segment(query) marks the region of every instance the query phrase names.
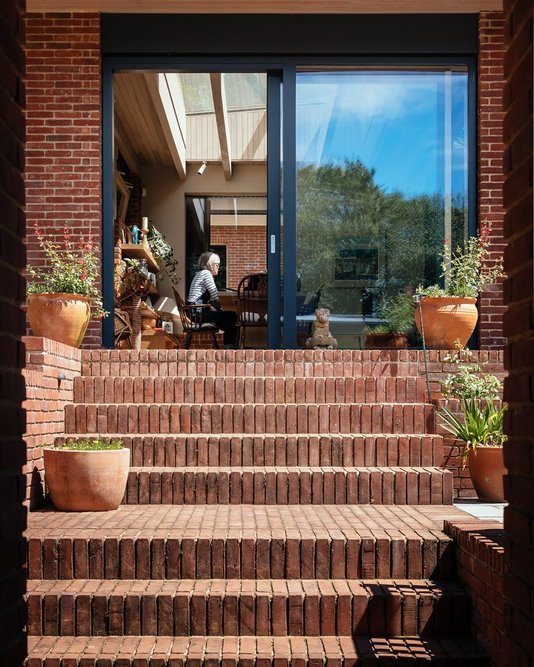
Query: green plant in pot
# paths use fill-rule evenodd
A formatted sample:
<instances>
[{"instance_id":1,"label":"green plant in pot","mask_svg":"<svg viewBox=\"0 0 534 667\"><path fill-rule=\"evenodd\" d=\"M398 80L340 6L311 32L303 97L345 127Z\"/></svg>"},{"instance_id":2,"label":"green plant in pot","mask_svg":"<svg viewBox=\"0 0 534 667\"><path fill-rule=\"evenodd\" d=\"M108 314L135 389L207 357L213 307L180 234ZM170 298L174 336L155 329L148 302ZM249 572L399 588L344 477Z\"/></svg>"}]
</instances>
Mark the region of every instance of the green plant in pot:
<instances>
[{"instance_id":1,"label":"green plant in pot","mask_svg":"<svg viewBox=\"0 0 534 667\"><path fill-rule=\"evenodd\" d=\"M414 305L412 297L406 293L400 293L395 295L383 298L380 302L377 310L377 314L380 319L384 320L384 324L374 326L365 328L366 337L364 345L368 348L387 348L402 349L407 347L407 335L414 327Z\"/></svg>"},{"instance_id":2,"label":"green plant in pot","mask_svg":"<svg viewBox=\"0 0 534 667\"><path fill-rule=\"evenodd\" d=\"M130 450L124 447L121 440L112 440L98 436L93 438L85 438L67 441L61 445L44 448L44 457L45 479L53 504L59 511L103 511L116 509L124 496L129 470Z\"/></svg>"},{"instance_id":3,"label":"green plant in pot","mask_svg":"<svg viewBox=\"0 0 534 667\"><path fill-rule=\"evenodd\" d=\"M421 298L415 312L416 325L421 335L423 327L426 346L431 349L454 349L458 341L461 348L465 347L476 325L478 318L477 299L484 286L491 284L504 275L501 259L490 256L490 238L491 228L489 224L482 223L478 234L468 239L463 246L459 246L453 251L447 242L441 254L442 277L445 285L418 286L417 292Z\"/></svg>"},{"instance_id":4,"label":"green plant in pot","mask_svg":"<svg viewBox=\"0 0 534 667\"><path fill-rule=\"evenodd\" d=\"M503 445L506 439L503 428L503 419L507 406L499 401L502 385L498 377L491 373L486 373L478 363L470 363L473 354L466 350L449 356L447 360L458 365L458 371L447 375L442 384L443 395L460 401L458 411L443 406L439 413L443 428L463 444L462 456L464 465L468 464L473 486L480 500L499 502L504 502L503 477L505 473L503 454Z\"/></svg>"},{"instance_id":5,"label":"green plant in pot","mask_svg":"<svg viewBox=\"0 0 534 667\"><path fill-rule=\"evenodd\" d=\"M64 228L62 242L57 242L49 235L45 235L36 223L34 229L46 262L45 267L38 270L31 266L28 267L29 282L27 287L28 297L28 317L34 336L40 336L76 347L80 346L91 317L101 318L107 315L102 306L102 295L99 287L100 275L100 258L98 249L90 239L80 244L75 244L71 239L67 227Z\"/></svg>"},{"instance_id":6,"label":"green plant in pot","mask_svg":"<svg viewBox=\"0 0 534 667\"><path fill-rule=\"evenodd\" d=\"M174 252L172 247L169 243L164 235L152 224L150 224L147 239L150 249L160 267L158 275L158 279L163 280L167 277L172 285L178 284L179 278L176 273L178 263L174 256Z\"/></svg>"}]
</instances>

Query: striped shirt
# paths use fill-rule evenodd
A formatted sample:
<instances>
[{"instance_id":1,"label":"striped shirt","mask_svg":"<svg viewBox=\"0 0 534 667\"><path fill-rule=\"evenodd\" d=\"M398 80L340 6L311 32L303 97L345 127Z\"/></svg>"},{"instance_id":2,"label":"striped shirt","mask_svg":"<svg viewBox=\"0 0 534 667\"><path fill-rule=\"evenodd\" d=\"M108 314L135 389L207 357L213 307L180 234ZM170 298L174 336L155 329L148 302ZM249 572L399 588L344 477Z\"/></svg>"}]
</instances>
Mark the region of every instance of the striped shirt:
<instances>
[{"instance_id":1,"label":"striped shirt","mask_svg":"<svg viewBox=\"0 0 534 667\"><path fill-rule=\"evenodd\" d=\"M218 291L212 274L208 269L204 269L197 272L194 277L191 284L187 300L189 304L198 304L203 303L203 298L208 292L209 296L209 300L214 299L218 299Z\"/></svg>"}]
</instances>

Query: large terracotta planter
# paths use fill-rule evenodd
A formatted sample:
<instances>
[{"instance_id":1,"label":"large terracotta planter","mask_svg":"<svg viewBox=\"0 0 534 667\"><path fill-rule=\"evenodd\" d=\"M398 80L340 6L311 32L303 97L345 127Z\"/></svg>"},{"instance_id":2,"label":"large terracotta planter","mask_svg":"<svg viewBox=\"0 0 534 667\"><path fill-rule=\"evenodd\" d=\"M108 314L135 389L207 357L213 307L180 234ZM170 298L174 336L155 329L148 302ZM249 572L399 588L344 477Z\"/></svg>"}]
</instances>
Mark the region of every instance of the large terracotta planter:
<instances>
[{"instance_id":1,"label":"large terracotta planter","mask_svg":"<svg viewBox=\"0 0 534 667\"><path fill-rule=\"evenodd\" d=\"M367 333L365 339L365 348L403 349L407 348L407 339L405 335L400 333Z\"/></svg>"},{"instance_id":2,"label":"large terracotta planter","mask_svg":"<svg viewBox=\"0 0 534 667\"><path fill-rule=\"evenodd\" d=\"M44 448L44 456L45 478L53 504L58 510L69 511L100 511L116 509L124 496L129 470L130 451L126 448L115 450L98 450L80 451L57 448Z\"/></svg>"},{"instance_id":3,"label":"large terracotta planter","mask_svg":"<svg viewBox=\"0 0 534 667\"><path fill-rule=\"evenodd\" d=\"M81 295L61 293L45 293L43 294L30 294L28 298L28 317L33 334L75 347L80 347L90 319L91 311L88 297Z\"/></svg>"},{"instance_id":4,"label":"large terracotta planter","mask_svg":"<svg viewBox=\"0 0 534 667\"><path fill-rule=\"evenodd\" d=\"M478 318L478 312L475 297L422 297L421 304L426 347L430 349L455 349L458 340L462 348L464 348L475 328ZM415 319L418 331L422 333L420 317L420 309L417 305L415 312Z\"/></svg>"},{"instance_id":5,"label":"large terracotta planter","mask_svg":"<svg viewBox=\"0 0 534 667\"><path fill-rule=\"evenodd\" d=\"M503 447L489 446L487 447L477 447L476 452L470 451L468 455L469 470L473 486L480 500L488 502L504 502L504 497L503 478L506 473L503 457Z\"/></svg>"}]
</instances>

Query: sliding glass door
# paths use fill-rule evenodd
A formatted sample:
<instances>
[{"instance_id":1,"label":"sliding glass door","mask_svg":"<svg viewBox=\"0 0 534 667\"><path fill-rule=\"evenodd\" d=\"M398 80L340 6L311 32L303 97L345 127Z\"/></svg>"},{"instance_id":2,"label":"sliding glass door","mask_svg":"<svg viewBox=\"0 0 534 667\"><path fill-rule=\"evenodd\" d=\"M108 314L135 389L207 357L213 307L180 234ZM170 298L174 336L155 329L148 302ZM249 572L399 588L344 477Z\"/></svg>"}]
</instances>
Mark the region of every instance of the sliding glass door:
<instances>
[{"instance_id":1,"label":"sliding glass door","mask_svg":"<svg viewBox=\"0 0 534 667\"><path fill-rule=\"evenodd\" d=\"M316 306L329 308L331 329L341 348L365 347L366 332L402 328L408 335L408 343L418 344L411 327L412 295L418 285L441 282L440 254L444 243L456 245L468 234L468 80L467 68L443 68L367 69L328 71L298 71L296 77L296 202L297 346L303 346Z\"/></svg>"}]
</instances>

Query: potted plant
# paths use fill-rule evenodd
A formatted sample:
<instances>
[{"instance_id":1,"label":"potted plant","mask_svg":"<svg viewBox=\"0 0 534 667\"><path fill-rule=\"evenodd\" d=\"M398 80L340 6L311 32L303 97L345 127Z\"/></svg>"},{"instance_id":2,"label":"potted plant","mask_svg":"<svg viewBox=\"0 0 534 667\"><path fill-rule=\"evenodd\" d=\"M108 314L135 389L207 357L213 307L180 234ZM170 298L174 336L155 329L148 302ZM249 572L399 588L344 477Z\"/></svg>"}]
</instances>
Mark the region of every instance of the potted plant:
<instances>
[{"instance_id":1,"label":"potted plant","mask_svg":"<svg viewBox=\"0 0 534 667\"><path fill-rule=\"evenodd\" d=\"M472 353L467 349L448 356L446 360L459 365L458 372L448 374L442 384L443 396L460 400L460 414L444 406L439 413L444 428L463 444L462 456L464 465L468 464L473 486L480 500L498 502L504 502L503 478L506 471L504 464L503 447L506 437L503 431L503 416L507 406L498 401L502 388L501 381L494 374L484 372L480 364L471 363Z\"/></svg>"},{"instance_id":2,"label":"potted plant","mask_svg":"<svg viewBox=\"0 0 534 667\"><path fill-rule=\"evenodd\" d=\"M445 286L434 285L427 287L418 286L420 301L416 307L415 318L418 330L423 336L423 327L426 346L431 349L453 349L458 341L461 347L465 346L475 327L478 319L476 300L483 286L493 283L498 278L503 276L502 258L489 264L489 243L490 225L482 224L478 235L468 239L463 247L458 246L453 253L446 242L441 256L444 282Z\"/></svg>"},{"instance_id":3,"label":"potted plant","mask_svg":"<svg viewBox=\"0 0 534 667\"><path fill-rule=\"evenodd\" d=\"M91 240L78 247L71 241L68 229L64 227L63 240L61 244L44 235L36 223L34 227L38 241L46 259L46 267L37 270L29 265L28 274L32 280L28 284L28 318L34 335L41 336L76 347L80 346L91 317L102 317L107 314L102 307L102 296L97 284L100 279L100 264L98 252Z\"/></svg>"},{"instance_id":4,"label":"potted plant","mask_svg":"<svg viewBox=\"0 0 534 667\"><path fill-rule=\"evenodd\" d=\"M129 470L130 450L124 447L122 441L97 437L72 441L67 441L64 445L44 448L44 456L45 478L53 504L59 511L100 511L116 509L124 496Z\"/></svg>"},{"instance_id":5,"label":"potted plant","mask_svg":"<svg viewBox=\"0 0 534 667\"><path fill-rule=\"evenodd\" d=\"M414 306L412 297L406 293L401 293L391 297L386 297L382 299L379 305L377 314L379 318L386 322L383 324L365 328L365 348L379 348L402 349L407 348L407 335L413 327L414 323Z\"/></svg>"}]
</instances>

